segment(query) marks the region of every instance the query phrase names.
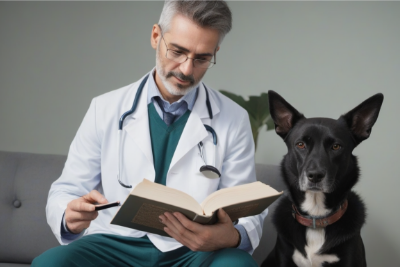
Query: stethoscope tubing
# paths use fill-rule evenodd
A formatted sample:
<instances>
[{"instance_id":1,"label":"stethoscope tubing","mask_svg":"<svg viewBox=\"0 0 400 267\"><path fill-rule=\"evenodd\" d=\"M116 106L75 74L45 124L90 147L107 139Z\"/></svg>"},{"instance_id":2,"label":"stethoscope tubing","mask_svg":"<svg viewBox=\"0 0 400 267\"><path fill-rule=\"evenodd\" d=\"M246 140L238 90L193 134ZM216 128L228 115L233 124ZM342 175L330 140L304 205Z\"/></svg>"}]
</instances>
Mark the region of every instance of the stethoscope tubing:
<instances>
[{"instance_id":1,"label":"stethoscope tubing","mask_svg":"<svg viewBox=\"0 0 400 267\"><path fill-rule=\"evenodd\" d=\"M119 121L119 130L122 130L123 126L123 123L126 117L131 114L135 111L141 95L143 89L148 79L149 73L142 81L140 84L136 93L134 101L131 109L123 114L120 118Z\"/></svg>"}]
</instances>

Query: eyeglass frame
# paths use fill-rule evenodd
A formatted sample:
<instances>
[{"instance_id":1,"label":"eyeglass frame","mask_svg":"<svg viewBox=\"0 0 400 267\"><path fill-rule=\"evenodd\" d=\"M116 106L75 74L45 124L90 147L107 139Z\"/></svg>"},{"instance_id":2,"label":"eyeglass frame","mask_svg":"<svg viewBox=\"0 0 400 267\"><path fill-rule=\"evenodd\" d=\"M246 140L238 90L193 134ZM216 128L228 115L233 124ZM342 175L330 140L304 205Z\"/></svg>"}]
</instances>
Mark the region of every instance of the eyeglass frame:
<instances>
[{"instance_id":1,"label":"eyeglass frame","mask_svg":"<svg viewBox=\"0 0 400 267\"><path fill-rule=\"evenodd\" d=\"M214 56L213 54L214 62L206 60L193 58L187 56L186 54L182 53L182 54L186 56L186 59L184 61L180 62L176 61L173 59L167 57L168 51L174 51L178 52L178 51L173 49L169 49L163 36L162 30L160 25L158 23L159 29L160 27L161 36L166 47L166 52L165 56L166 58L175 62L181 64L185 63L188 59L193 59L192 64L194 68L209 69L213 67L216 63L216 51L214 51ZM203 61L208 62L210 63L208 67L206 68L195 66L194 62L196 61L199 62Z\"/></svg>"}]
</instances>

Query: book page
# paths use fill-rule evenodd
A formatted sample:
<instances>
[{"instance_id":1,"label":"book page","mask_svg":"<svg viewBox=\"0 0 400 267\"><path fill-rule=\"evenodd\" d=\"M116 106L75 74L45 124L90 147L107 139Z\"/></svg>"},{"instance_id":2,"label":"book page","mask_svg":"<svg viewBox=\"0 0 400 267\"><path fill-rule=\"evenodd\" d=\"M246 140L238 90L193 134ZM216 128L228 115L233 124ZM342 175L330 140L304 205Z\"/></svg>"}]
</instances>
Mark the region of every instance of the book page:
<instances>
[{"instance_id":1,"label":"book page","mask_svg":"<svg viewBox=\"0 0 400 267\"><path fill-rule=\"evenodd\" d=\"M183 208L184 209L190 210L198 214L202 215L204 214L202 208L199 204L194 198L187 194L183 192L176 189L170 188L160 184L154 183L146 179L142 179L144 180L136 186L131 192L130 194L160 202Z\"/></svg>"},{"instance_id":2,"label":"book page","mask_svg":"<svg viewBox=\"0 0 400 267\"><path fill-rule=\"evenodd\" d=\"M276 196L282 194L271 187L261 182L258 181L251 183L228 188L221 189L215 192L210 195L203 201L201 205L203 208L205 215L210 215L216 210L220 208L254 200L256 200L270 197L271 196Z\"/></svg>"}]
</instances>

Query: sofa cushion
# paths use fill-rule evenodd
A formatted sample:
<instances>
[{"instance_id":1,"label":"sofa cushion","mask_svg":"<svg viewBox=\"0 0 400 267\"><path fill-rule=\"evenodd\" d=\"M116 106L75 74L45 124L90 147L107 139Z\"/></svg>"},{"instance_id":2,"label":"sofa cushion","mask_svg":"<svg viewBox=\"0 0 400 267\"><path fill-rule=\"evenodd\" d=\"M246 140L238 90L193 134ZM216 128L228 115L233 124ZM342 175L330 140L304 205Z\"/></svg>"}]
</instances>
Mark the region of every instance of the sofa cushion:
<instances>
[{"instance_id":1,"label":"sofa cushion","mask_svg":"<svg viewBox=\"0 0 400 267\"><path fill-rule=\"evenodd\" d=\"M6 152L0 151L0 248L0 262L30 263L33 258L50 248L59 245L46 221L45 209L48 193L52 182L57 179L60 175L66 160L66 156Z\"/></svg>"},{"instance_id":2,"label":"sofa cushion","mask_svg":"<svg viewBox=\"0 0 400 267\"><path fill-rule=\"evenodd\" d=\"M60 176L67 156L19 153L0 151L0 266L10 267L15 266L25 266L17 264L25 263L29 265L34 258L48 249L59 245L46 221L45 210L48 193L52 182ZM271 223L271 216L277 203L273 203L269 208L269 214L264 222L263 235L258 248L254 251L253 257L259 265L263 261L275 244L276 233ZM257 179L280 191L285 189L279 167L275 165L256 164Z\"/></svg>"}]
</instances>

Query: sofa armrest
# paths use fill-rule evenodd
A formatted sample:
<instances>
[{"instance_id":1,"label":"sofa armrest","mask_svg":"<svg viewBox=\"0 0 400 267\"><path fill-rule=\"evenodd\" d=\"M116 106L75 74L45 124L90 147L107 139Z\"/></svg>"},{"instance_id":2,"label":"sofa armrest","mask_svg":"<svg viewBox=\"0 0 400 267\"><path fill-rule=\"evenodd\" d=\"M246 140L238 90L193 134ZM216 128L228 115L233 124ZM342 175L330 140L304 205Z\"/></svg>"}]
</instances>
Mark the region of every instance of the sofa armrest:
<instances>
[{"instance_id":1,"label":"sofa armrest","mask_svg":"<svg viewBox=\"0 0 400 267\"><path fill-rule=\"evenodd\" d=\"M260 266L269 253L273 248L275 244L277 234L275 229L271 221L271 217L274 212L277 202L276 200L269 208L269 212L264 221L262 238L261 238L259 246L257 247L252 256ZM280 168L278 165L256 164L256 172L257 180L269 185L278 191L285 191L286 187L283 181L281 174Z\"/></svg>"}]
</instances>

